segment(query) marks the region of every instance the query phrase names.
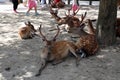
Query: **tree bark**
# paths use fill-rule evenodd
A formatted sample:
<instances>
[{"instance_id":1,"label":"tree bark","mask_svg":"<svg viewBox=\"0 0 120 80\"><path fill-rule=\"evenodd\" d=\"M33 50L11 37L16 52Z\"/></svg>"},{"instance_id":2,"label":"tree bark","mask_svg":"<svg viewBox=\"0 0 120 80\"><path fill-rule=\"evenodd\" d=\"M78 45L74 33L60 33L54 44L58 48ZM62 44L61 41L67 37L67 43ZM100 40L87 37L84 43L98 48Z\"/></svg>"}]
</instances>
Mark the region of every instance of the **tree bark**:
<instances>
[{"instance_id":1,"label":"tree bark","mask_svg":"<svg viewBox=\"0 0 120 80\"><path fill-rule=\"evenodd\" d=\"M117 0L100 0L99 12L97 26L97 37L100 43L103 45L109 46L115 44L116 40L116 34L115 27L117 26L115 26L117 14Z\"/></svg>"}]
</instances>

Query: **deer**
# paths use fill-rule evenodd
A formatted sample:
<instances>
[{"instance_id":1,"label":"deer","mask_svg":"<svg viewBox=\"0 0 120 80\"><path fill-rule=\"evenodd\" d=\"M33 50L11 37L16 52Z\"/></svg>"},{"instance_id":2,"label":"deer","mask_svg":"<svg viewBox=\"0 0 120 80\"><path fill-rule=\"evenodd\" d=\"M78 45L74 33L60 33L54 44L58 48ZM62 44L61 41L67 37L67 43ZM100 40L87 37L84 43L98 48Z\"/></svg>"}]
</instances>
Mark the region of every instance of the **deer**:
<instances>
[{"instance_id":1,"label":"deer","mask_svg":"<svg viewBox=\"0 0 120 80\"><path fill-rule=\"evenodd\" d=\"M57 25L57 32L55 36L54 36L52 40L48 40L44 35L41 30L41 26L40 24L39 31L39 32L43 39L41 39L45 42L45 46L42 50L42 53L40 54L41 62L42 60L41 65L41 66L38 72L35 76L37 76L41 75L41 73L46 66L48 62L52 62L53 65L59 64L59 63L63 62L66 57L71 53L73 54L74 57L75 55L76 60L76 64L78 67L78 63L80 59L77 54L76 51L77 51L77 47L74 43L74 42L69 41L65 40L56 41L56 39L60 31L60 29Z\"/></svg>"},{"instance_id":2,"label":"deer","mask_svg":"<svg viewBox=\"0 0 120 80\"><path fill-rule=\"evenodd\" d=\"M71 15L73 16L70 16L70 10L72 9L68 9L68 16L65 12L65 17L62 17L58 16L58 10L60 9L52 10L52 9L51 5L49 11L50 11L50 15L51 14L53 18L55 18L56 21L58 25L67 24L68 21L73 19L74 18L78 18L74 16L78 13L79 9L75 12Z\"/></svg>"},{"instance_id":3,"label":"deer","mask_svg":"<svg viewBox=\"0 0 120 80\"><path fill-rule=\"evenodd\" d=\"M89 33L84 30L85 25L86 27L84 20L86 16L87 13L85 11L84 16L82 13L81 18L81 20L79 20L79 19L74 17L74 19L68 21L67 23L69 27L68 33L72 33L80 35L79 36L79 38L75 43L78 49L85 51L86 55L85 53L84 56L88 56L96 54L97 50L98 52L99 47L98 42L95 35L95 29L93 27L92 22L89 18L87 21L88 23L88 27Z\"/></svg>"},{"instance_id":4,"label":"deer","mask_svg":"<svg viewBox=\"0 0 120 80\"><path fill-rule=\"evenodd\" d=\"M38 34L35 33L36 31L34 27L31 23L30 21L26 22L25 21L25 26L20 28L18 32L19 35L21 39L31 39L36 35Z\"/></svg>"},{"instance_id":5,"label":"deer","mask_svg":"<svg viewBox=\"0 0 120 80\"><path fill-rule=\"evenodd\" d=\"M77 17L74 16L76 15L70 15L70 10L68 10L68 15L66 14L65 13L66 17L62 20L62 18L60 22L59 20L59 24L61 24L65 23L69 26L68 27L67 29L68 33L72 33L80 35L79 36L79 38L77 42L76 41L76 46L79 47L77 48L81 50L81 49L87 53L84 55L88 56L91 55L96 54L96 53L98 50L99 49L98 42L95 36L95 29L93 27L91 20L86 21L88 22L88 25L89 33L88 33L84 30L85 24L84 20L87 14L87 12L85 12L85 13L81 15L81 20Z\"/></svg>"}]
</instances>

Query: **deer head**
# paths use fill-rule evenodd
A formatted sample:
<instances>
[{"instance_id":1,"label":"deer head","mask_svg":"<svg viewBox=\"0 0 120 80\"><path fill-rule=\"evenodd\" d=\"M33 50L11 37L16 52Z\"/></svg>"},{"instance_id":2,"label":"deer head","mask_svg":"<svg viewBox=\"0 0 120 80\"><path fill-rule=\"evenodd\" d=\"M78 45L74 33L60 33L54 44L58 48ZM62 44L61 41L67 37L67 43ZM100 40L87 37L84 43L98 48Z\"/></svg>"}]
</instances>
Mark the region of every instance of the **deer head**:
<instances>
[{"instance_id":1,"label":"deer head","mask_svg":"<svg viewBox=\"0 0 120 80\"><path fill-rule=\"evenodd\" d=\"M58 31L57 32L55 36L54 36L52 40L47 40L47 39L44 35L41 30L41 26L43 25L40 25L39 30L41 36L43 41L45 41L46 45L46 46L50 46L54 43L52 42L55 42L58 35L60 31L60 28L57 26Z\"/></svg>"},{"instance_id":2,"label":"deer head","mask_svg":"<svg viewBox=\"0 0 120 80\"><path fill-rule=\"evenodd\" d=\"M35 32L36 32L36 31L33 25L32 25L30 21L26 22L25 21L25 25Z\"/></svg>"},{"instance_id":3,"label":"deer head","mask_svg":"<svg viewBox=\"0 0 120 80\"><path fill-rule=\"evenodd\" d=\"M45 67L47 63L47 62L52 60L52 64L54 64L54 65L59 63L62 62L65 57L67 57L70 52L76 57L76 65L78 65L79 59L79 58L76 53L77 47L73 42L68 41L64 40L56 41L56 37L57 37L60 31L59 27L57 26L58 31L57 32L57 33L52 40L47 40L47 38L42 34L41 29L41 24L39 30L41 36L42 36L44 42L45 40L46 44L44 48L43 49L42 53L40 55L42 63L41 68L40 66L39 72L35 75L38 76L40 75L42 71Z\"/></svg>"},{"instance_id":4,"label":"deer head","mask_svg":"<svg viewBox=\"0 0 120 80\"><path fill-rule=\"evenodd\" d=\"M26 22L25 23L26 26L19 29L18 34L20 35L21 39L31 39L35 36L33 35L38 35L35 33L36 31L34 27L31 23L30 21Z\"/></svg>"},{"instance_id":5,"label":"deer head","mask_svg":"<svg viewBox=\"0 0 120 80\"><path fill-rule=\"evenodd\" d=\"M83 29L85 27L85 23L83 22L85 18L87 13L85 12L84 16L83 13L81 16L81 20L78 20L80 19L74 16L70 17L72 18L68 20L70 21L67 22L68 26L67 30L68 29L67 31L70 33L72 33L80 35L87 34Z\"/></svg>"}]
</instances>

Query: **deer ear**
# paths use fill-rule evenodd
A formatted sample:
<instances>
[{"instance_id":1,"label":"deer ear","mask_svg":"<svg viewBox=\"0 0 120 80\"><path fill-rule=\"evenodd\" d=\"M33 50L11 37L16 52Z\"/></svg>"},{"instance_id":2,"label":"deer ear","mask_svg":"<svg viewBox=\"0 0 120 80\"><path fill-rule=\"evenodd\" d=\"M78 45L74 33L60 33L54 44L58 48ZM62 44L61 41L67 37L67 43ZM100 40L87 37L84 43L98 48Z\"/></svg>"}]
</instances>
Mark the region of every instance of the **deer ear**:
<instances>
[{"instance_id":1,"label":"deer ear","mask_svg":"<svg viewBox=\"0 0 120 80\"><path fill-rule=\"evenodd\" d=\"M25 25L28 25L27 22L24 22Z\"/></svg>"},{"instance_id":2,"label":"deer ear","mask_svg":"<svg viewBox=\"0 0 120 80\"><path fill-rule=\"evenodd\" d=\"M28 20L28 24L31 24L30 20L29 22Z\"/></svg>"},{"instance_id":3,"label":"deer ear","mask_svg":"<svg viewBox=\"0 0 120 80\"><path fill-rule=\"evenodd\" d=\"M85 23L83 23L80 25L80 29L83 29L85 27Z\"/></svg>"}]
</instances>

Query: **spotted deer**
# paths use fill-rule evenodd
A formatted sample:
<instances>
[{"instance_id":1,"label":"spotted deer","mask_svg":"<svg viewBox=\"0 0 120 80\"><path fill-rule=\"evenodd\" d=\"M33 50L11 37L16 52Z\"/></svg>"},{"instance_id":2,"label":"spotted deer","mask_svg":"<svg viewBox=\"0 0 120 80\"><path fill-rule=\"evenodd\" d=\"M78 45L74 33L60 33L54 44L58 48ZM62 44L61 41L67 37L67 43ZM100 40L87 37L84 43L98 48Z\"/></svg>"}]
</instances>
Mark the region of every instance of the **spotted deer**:
<instances>
[{"instance_id":1,"label":"spotted deer","mask_svg":"<svg viewBox=\"0 0 120 80\"><path fill-rule=\"evenodd\" d=\"M47 40L47 39L43 34L41 30L41 24L39 30L41 36L42 36L43 39L42 39L45 43L45 47L43 49L41 55L40 53L41 62L42 60L41 65L41 66L39 70L39 72L34 76L39 76L43 70L46 66L49 61L52 61L53 66L54 65L59 63L63 61L66 56L67 58L68 54L72 53L76 58L76 65L78 65L78 61L80 60L76 53L77 47L74 43L69 41L65 40L56 41L56 37L57 37L60 31L59 27L57 25L57 30L58 30L56 34L52 40Z\"/></svg>"},{"instance_id":2,"label":"spotted deer","mask_svg":"<svg viewBox=\"0 0 120 80\"><path fill-rule=\"evenodd\" d=\"M33 25L32 25L30 21L26 22L25 23L26 26L25 27L21 27L18 32L19 35L21 39L31 39L35 36L33 35L37 35L35 33L36 31Z\"/></svg>"},{"instance_id":3,"label":"spotted deer","mask_svg":"<svg viewBox=\"0 0 120 80\"><path fill-rule=\"evenodd\" d=\"M71 33L78 34L80 38L79 39L76 43L76 46L79 47L77 48L81 50L81 49L85 51L87 54L85 55L90 55L95 54L98 50L98 44L97 40L95 36L95 31L93 27L92 23L89 19L88 22L87 20L88 24L89 33L87 33L84 29L85 25L84 20L87 14L87 12L85 12L85 13L81 15L81 19L78 19L80 18L73 16L75 15L70 15L70 11L68 11L68 16L67 14L65 19L64 17L64 20L59 21L60 24L65 23L68 25L67 31L69 32L67 33Z\"/></svg>"},{"instance_id":4,"label":"spotted deer","mask_svg":"<svg viewBox=\"0 0 120 80\"><path fill-rule=\"evenodd\" d=\"M76 42L76 46L79 47L77 48L81 50L81 49L86 52L86 54L87 56L95 54L98 50L99 49L98 42L95 36L95 31L93 27L92 23L89 18L87 21L88 23L88 27L89 33L84 30L85 24L84 22L83 22L86 16L86 12L85 14L81 16L81 20L77 19L78 18L71 20L67 23L69 26L70 27L68 32L70 33L74 33L79 35L79 38Z\"/></svg>"}]
</instances>

